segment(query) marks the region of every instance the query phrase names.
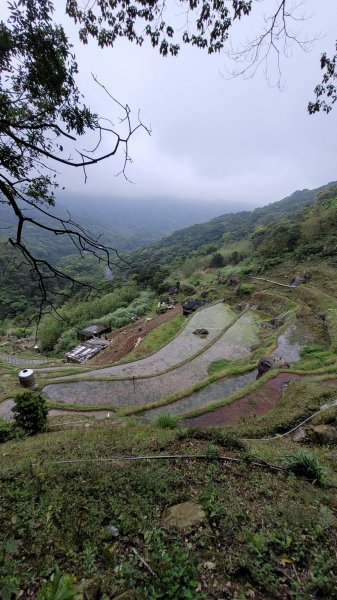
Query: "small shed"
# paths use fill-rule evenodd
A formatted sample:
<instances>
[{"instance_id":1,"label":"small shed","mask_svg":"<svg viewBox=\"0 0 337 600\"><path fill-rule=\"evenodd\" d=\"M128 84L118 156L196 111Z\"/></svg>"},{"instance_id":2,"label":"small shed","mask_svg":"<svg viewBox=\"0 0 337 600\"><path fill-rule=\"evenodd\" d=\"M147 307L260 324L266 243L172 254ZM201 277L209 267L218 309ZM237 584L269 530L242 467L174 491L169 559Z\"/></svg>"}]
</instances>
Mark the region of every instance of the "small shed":
<instances>
[{"instance_id":1,"label":"small shed","mask_svg":"<svg viewBox=\"0 0 337 600\"><path fill-rule=\"evenodd\" d=\"M194 300L192 301L186 302L183 306L183 315L187 316L191 314L206 304L206 302L202 300Z\"/></svg>"},{"instance_id":2,"label":"small shed","mask_svg":"<svg viewBox=\"0 0 337 600\"><path fill-rule=\"evenodd\" d=\"M77 332L77 337L80 341L84 342L94 337L99 337L111 332L111 327L105 325L101 323L95 323Z\"/></svg>"}]
</instances>

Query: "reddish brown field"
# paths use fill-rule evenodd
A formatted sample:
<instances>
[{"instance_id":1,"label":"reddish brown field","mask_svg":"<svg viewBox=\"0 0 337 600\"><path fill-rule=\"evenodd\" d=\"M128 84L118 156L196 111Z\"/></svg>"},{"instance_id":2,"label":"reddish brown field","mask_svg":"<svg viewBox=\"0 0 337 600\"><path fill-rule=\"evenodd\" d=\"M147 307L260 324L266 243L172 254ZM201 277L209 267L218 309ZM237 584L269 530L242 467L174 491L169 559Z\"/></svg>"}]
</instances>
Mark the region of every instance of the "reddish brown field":
<instances>
[{"instance_id":1,"label":"reddish brown field","mask_svg":"<svg viewBox=\"0 0 337 600\"><path fill-rule=\"evenodd\" d=\"M206 427L220 425L230 425L234 424L243 418L258 416L265 414L275 408L282 391L283 386L292 380L300 380L303 376L291 373L281 373L266 383L260 388L254 392L250 393L229 405L221 407L213 411L185 421L186 426Z\"/></svg>"}]
</instances>

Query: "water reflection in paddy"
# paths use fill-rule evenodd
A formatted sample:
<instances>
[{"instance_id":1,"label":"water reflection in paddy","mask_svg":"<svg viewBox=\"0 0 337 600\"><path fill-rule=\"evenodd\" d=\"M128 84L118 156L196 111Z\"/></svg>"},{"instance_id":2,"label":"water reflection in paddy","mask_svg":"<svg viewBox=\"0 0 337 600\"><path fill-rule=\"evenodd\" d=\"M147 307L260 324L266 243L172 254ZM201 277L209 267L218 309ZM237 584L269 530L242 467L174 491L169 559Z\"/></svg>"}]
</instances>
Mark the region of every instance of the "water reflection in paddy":
<instances>
[{"instance_id":1,"label":"water reflection in paddy","mask_svg":"<svg viewBox=\"0 0 337 600\"><path fill-rule=\"evenodd\" d=\"M142 416L147 419L152 419L162 414L182 415L196 409L205 407L214 402L225 398L251 383L255 381L257 373L256 369L248 373L219 380L188 396L169 405L151 409L143 413ZM284 356L288 363L293 364L299 361L301 348L305 345L316 343L315 334L301 321L298 320L288 327L284 333L279 336L278 341L278 346L271 355L274 356Z\"/></svg>"}]
</instances>

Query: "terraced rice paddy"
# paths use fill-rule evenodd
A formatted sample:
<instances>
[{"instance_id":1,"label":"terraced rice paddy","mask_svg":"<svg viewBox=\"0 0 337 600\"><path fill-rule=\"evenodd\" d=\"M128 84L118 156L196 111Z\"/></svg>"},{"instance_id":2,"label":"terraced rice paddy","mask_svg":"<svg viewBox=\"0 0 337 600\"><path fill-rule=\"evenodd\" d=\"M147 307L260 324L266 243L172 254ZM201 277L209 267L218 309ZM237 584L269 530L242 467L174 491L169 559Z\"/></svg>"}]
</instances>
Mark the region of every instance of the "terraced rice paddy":
<instances>
[{"instance_id":1,"label":"terraced rice paddy","mask_svg":"<svg viewBox=\"0 0 337 600\"><path fill-rule=\"evenodd\" d=\"M44 391L51 400L67 403L84 405L101 404L122 407L138 406L153 403L189 388L207 378L209 364L222 358L234 360L247 356L250 352L253 345L258 343L258 329L256 316L252 311L242 314L233 325L216 341L212 345L208 345L203 352L179 366L161 374L144 377L145 373L140 368L138 363L144 363L145 359L126 365L120 365L123 369L122 375L128 379L112 379L108 381L92 380L92 376L98 375L102 376L102 370L87 373L85 377L90 377L90 381L83 380L66 383L64 377L60 383L45 386ZM187 344L185 340L192 335L185 331L174 340L174 353L177 360L182 361ZM108 369L103 369L105 375L116 375L116 366ZM141 372L143 377L134 377L135 372ZM156 354L152 358L158 366ZM224 312L227 319L230 313ZM178 346L181 338L182 345ZM215 305L220 308L224 305ZM179 347L181 352L176 352Z\"/></svg>"}]
</instances>

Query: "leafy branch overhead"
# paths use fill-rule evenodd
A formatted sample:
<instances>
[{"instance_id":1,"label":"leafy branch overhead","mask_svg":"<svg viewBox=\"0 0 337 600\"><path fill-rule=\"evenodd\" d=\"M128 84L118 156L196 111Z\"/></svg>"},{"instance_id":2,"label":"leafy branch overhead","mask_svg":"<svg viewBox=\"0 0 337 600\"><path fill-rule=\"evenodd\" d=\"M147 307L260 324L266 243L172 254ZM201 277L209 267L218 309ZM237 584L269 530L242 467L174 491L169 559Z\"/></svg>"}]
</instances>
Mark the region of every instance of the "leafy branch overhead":
<instances>
[{"instance_id":1,"label":"leafy branch overhead","mask_svg":"<svg viewBox=\"0 0 337 600\"><path fill-rule=\"evenodd\" d=\"M229 69L230 76L253 77L257 70L262 68L267 79L276 79L277 84L281 85L281 56L291 57L293 47L298 46L304 51L310 51L316 38L302 34L303 24L309 17L305 11L307 0L278 0L272 3L268 0L181 0L177 5L163 0L102 0L88 4L84 7L76 0L66 0L66 12L79 26L80 39L86 44L90 37L94 38L100 47L112 47L122 37L140 46L147 40L164 56L177 56L183 45L188 44L204 50L209 54L224 51L235 66ZM321 84L317 85L314 91L316 99L308 104L308 112L312 114L321 110L329 112L337 98L336 81L336 71L337 53L330 58L325 52L321 58L321 68L324 72ZM239 37L239 43L235 45L230 36L235 22L260 12L264 13L263 23L260 31L255 35L248 35L247 41L240 37L240 29L236 27Z\"/></svg>"},{"instance_id":2,"label":"leafy branch overhead","mask_svg":"<svg viewBox=\"0 0 337 600\"><path fill-rule=\"evenodd\" d=\"M25 241L25 228L27 224L36 228L36 236L43 229L55 235L69 237L80 254L88 251L111 266L113 249L102 246L100 241L68 217L60 218L50 213L49 208L55 205L55 192L59 185L57 167L82 168L86 180L86 169L124 150L122 173L126 176L125 169L130 158L128 150L129 140L137 129L145 128L139 119L135 125L131 122L130 108L119 104L109 93L109 98L122 114L117 130L109 121L101 118L83 103L81 94L75 82L78 67L69 42L62 27L52 22L53 4L48 0L22 0L18 3L9 3L9 21L0 23L0 38L3 44L0 59L1 93L0 99L0 202L11 207L16 219L15 234L9 237L9 243L22 253L24 262L28 264L40 290L42 303L52 306L51 291L56 292L50 280L57 278L72 286L80 283L47 260L36 258ZM77 140L83 136L88 144L87 133L93 148L87 151L77 147Z\"/></svg>"}]
</instances>

